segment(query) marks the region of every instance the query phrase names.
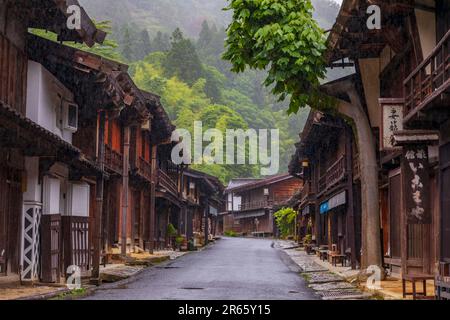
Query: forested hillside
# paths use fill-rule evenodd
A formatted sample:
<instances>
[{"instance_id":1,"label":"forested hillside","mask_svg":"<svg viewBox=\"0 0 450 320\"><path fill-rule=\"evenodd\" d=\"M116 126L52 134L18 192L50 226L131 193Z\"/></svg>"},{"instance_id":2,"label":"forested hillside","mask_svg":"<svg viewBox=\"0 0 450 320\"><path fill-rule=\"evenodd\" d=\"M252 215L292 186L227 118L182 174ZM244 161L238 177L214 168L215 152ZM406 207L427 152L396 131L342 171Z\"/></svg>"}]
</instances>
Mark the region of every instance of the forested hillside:
<instances>
[{"instance_id":1,"label":"forested hillside","mask_svg":"<svg viewBox=\"0 0 450 320\"><path fill-rule=\"evenodd\" d=\"M165 108L178 128L192 128L194 119L203 121L205 128L229 128L280 129L280 172L285 172L296 141L308 114L308 110L302 110L296 115L288 116L286 112L287 106L278 102L262 85L266 73L250 70L238 75L231 73L229 64L220 59L224 50L225 28L229 20L229 13L221 9L227 5L225 0L84 0L80 1L97 21L110 21L103 28L110 29L110 40L105 46L92 49L110 58L121 60L131 65L130 71L136 82L141 88L161 95ZM254 166L231 166L209 165L196 168L220 177L225 183L230 179L239 176L258 176L259 170ZM332 0L313 0L316 10L315 16L324 29L330 28L340 7Z\"/></svg>"}]
</instances>

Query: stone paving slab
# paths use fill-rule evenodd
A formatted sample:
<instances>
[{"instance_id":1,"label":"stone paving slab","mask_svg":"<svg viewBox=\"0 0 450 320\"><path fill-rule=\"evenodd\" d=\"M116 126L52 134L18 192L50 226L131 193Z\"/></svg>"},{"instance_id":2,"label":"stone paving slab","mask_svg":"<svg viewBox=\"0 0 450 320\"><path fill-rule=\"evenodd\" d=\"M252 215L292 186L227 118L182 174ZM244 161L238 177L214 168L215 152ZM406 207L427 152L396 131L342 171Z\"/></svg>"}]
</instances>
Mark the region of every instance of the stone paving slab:
<instances>
[{"instance_id":1,"label":"stone paving slab","mask_svg":"<svg viewBox=\"0 0 450 320\"><path fill-rule=\"evenodd\" d=\"M334 282L342 282L345 280L340 277L332 273L326 272L318 272L314 273L308 273L304 274L307 281L311 284L316 284Z\"/></svg>"},{"instance_id":2,"label":"stone paving slab","mask_svg":"<svg viewBox=\"0 0 450 320\"><path fill-rule=\"evenodd\" d=\"M356 289L356 287L351 284L347 282L331 282L331 283L311 284L310 283L309 287L316 291L337 291L347 289Z\"/></svg>"},{"instance_id":3,"label":"stone paving slab","mask_svg":"<svg viewBox=\"0 0 450 320\"><path fill-rule=\"evenodd\" d=\"M126 279L140 272L145 267L141 266L135 266L119 265L116 265L112 266L108 266L104 269L101 270L100 276L102 281L105 282L109 283L111 282L115 282Z\"/></svg>"}]
</instances>

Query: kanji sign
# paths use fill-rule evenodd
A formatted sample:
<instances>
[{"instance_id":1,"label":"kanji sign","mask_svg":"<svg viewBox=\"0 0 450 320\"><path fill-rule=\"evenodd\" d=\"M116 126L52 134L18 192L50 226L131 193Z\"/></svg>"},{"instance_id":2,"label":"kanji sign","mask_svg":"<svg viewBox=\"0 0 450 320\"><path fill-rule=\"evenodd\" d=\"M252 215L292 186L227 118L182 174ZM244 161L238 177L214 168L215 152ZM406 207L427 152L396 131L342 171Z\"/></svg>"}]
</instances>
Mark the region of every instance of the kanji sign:
<instances>
[{"instance_id":1,"label":"kanji sign","mask_svg":"<svg viewBox=\"0 0 450 320\"><path fill-rule=\"evenodd\" d=\"M403 165L402 169L403 173L403 177L405 204L405 210L408 224L427 224L431 223L430 194L430 188L428 166L429 166L428 157L428 149L426 145L406 145L403 150Z\"/></svg>"},{"instance_id":2,"label":"kanji sign","mask_svg":"<svg viewBox=\"0 0 450 320\"><path fill-rule=\"evenodd\" d=\"M394 148L393 141L393 136L395 132L403 130L403 119L404 115L403 110L403 104L402 100L396 99L380 99L380 104L382 112L382 126L380 144L381 150L388 150Z\"/></svg>"}]
</instances>

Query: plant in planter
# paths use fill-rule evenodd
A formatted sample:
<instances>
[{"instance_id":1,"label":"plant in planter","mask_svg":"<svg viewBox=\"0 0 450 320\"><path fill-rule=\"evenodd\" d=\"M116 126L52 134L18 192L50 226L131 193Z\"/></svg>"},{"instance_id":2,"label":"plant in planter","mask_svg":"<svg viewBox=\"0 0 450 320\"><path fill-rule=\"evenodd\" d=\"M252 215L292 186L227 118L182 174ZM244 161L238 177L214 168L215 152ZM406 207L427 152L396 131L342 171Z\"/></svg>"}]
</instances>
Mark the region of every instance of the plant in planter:
<instances>
[{"instance_id":1,"label":"plant in planter","mask_svg":"<svg viewBox=\"0 0 450 320\"><path fill-rule=\"evenodd\" d=\"M177 236L178 232L174 226L172 225L174 224L169 223L167 227L167 235L170 240L171 243L174 249L176 249L176 241L175 237Z\"/></svg>"},{"instance_id":2,"label":"plant in planter","mask_svg":"<svg viewBox=\"0 0 450 320\"><path fill-rule=\"evenodd\" d=\"M186 241L185 237L181 236L177 236L176 238L175 236L175 241L176 247L177 249L182 250L182 247L183 245Z\"/></svg>"}]
</instances>

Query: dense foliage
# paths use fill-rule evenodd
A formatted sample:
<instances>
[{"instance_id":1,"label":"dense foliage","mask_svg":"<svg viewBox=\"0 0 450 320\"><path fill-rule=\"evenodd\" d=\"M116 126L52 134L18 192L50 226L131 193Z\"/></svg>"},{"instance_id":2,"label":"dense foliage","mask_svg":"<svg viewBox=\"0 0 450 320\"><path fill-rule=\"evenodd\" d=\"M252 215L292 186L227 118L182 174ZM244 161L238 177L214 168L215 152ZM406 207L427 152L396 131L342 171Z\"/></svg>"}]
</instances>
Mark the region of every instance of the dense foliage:
<instances>
[{"instance_id":1,"label":"dense foliage","mask_svg":"<svg viewBox=\"0 0 450 320\"><path fill-rule=\"evenodd\" d=\"M313 18L313 7L310 0L257 0L253 1L231 0L227 9L233 11L233 19L227 30L228 37L226 41L227 50L223 57L231 62L235 72L242 72L248 67L269 72L264 84L272 88L272 92L282 100L290 95L289 113L297 112L299 108L311 105L318 107L329 104L329 100L321 96L318 89L321 79L325 78L326 70L323 55L326 48L324 32Z\"/></svg>"},{"instance_id":2,"label":"dense foliage","mask_svg":"<svg viewBox=\"0 0 450 320\"><path fill-rule=\"evenodd\" d=\"M295 229L296 219L299 213L291 208L284 208L274 213L274 215L277 227L279 228L281 237L285 238L286 237L295 235Z\"/></svg>"},{"instance_id":3,"label":"dense foliage","mask_svg":"<svg viewBox=\"0 0 450 320\"><path fill-rule=\"evenodd\" d=\"M280 172L286 172L288 163L294 150L294 143L298 141L298 135L306 120L308 110L304 109L297 115L288 116L285 111L288 107L286 102L280 102L262 84L267 75L265 70L250 70L237 74L231 72L232 65L221 58L225 50L224 43L227 36L225 27L231 19L230 11L220 11L226 6L227 0L172 0L80 0L82 4L93 18L110 20L97 25L109 33L106 43L89 48L79 44L65 43L115 60L130 64L130 72L138 86L161 96L164 105L170 117L179 128L193 129L193 121L200 120L204 123L204 129L213 128L223 129L228 128L280 129ZM230 178L239 177L259 176L259 167L253 166L206 165L193 167L217 176L226 184ZM338 7L328 0L312 0L321 10L315 17L329 27L336 14ZM56 36L41 30L33 30L38 34L56 41ZM203 21L206 15L210 20Z\"/></svg>"}]
</instances>

